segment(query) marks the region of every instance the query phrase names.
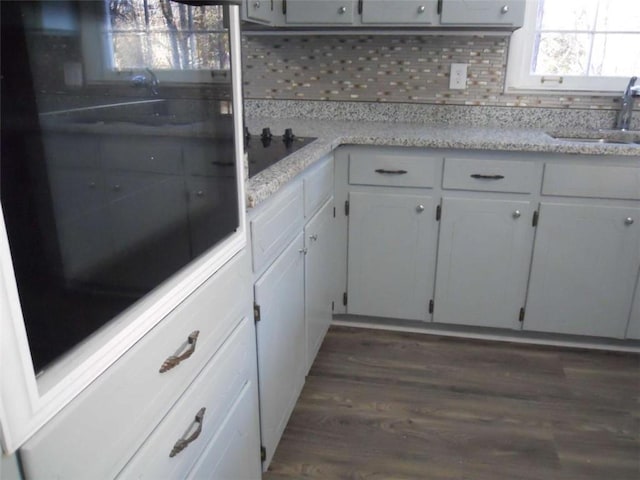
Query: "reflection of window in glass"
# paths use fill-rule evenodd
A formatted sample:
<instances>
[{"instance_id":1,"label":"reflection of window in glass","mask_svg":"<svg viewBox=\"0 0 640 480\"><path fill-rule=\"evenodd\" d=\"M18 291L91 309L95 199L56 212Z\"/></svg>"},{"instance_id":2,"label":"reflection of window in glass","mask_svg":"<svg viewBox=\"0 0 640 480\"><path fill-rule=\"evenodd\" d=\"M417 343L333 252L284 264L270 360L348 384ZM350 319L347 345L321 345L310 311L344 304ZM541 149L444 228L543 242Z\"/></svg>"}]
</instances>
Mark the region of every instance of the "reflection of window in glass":
<instances>
[{"instance_id":1,"label":"reflection of window in glass","mask_svg":"<svg viewBox=\"0 0 640 480\"><path fill-rule=\"evenodd\" d=\"M631 2L620 0L541 0L539 4L535 34L535 45L532 57L531 72L535 74L598 76L630 76L640 71L640 9L631 6Z\"/></svg>"},{"instance_id":2,"label":"reflection of window in glass","mask_svg":"<svg viewBox=\"0 0 640 480\"><path fill-rule=\"evenodd\" d=\"M111 54L112 68L117 71L149 68L155 71L170 70L228 70L230 62L228 33L223 24L223 6L190 6L166 0L106 0L108 18L106 27L107 46Z\"/></svg>"}]
</instances>

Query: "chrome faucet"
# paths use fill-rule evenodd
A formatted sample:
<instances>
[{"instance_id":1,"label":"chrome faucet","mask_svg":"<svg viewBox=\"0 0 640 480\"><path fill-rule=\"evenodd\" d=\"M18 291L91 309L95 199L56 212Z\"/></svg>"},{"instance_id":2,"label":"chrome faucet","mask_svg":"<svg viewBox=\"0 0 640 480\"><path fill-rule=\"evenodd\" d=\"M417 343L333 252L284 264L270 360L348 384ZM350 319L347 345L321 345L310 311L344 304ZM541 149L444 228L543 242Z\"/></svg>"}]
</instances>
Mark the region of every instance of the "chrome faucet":
<instances>
[{"instance_id":1,"label":"chrome faucet","mask_svg":"<svg viewBox=\"0 0 640 480\"><path fill-rule=\"evenodd\" d=\"M159 85L159 81L155 73L149 68L145 68L145 73L143 73L132 76L131 80L132 86L137 87L144 87L148 88L151 93L155 96L159 95L158 94L157 86Z\"/></svg>"},{"instance_id":2,"label":"chrome faucet","mask_svg":"<svg viewBox=\"0 0 640 480\"><path fill-rule=\"evenodd\" d=\"M629 130L630 127L635 97L640 96L640 85L636 86L635 83L638 77L634 76L630 78L630 79L621 99L621 106L616 123L616 128L622 130Z\"/></svg>"}]
</instances>

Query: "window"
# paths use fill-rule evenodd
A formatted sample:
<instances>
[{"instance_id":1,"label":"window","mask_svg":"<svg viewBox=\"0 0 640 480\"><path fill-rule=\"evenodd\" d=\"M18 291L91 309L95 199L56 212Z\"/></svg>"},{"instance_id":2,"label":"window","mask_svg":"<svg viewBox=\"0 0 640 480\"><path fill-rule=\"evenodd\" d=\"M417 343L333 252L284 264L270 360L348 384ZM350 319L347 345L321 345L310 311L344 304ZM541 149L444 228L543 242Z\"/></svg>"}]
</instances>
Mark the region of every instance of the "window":
<instances>
[{"instance_id":1,"label":"window","mask_svg":"<svg viewBox=\"0 0 640 480\"><path fill-rule=\"evenodd\" d=\"M130 76L133 72L149 69L163 81L188 82L206 81L216 77L215 72L229 71L230 59L228 31L224 25L224 11L222 6L190 6L168 0L103 0L84 7L83 18L83 40L88 78L95 81L121 80L123 76Z\"/></svg>"},{"instance_id":2,"label":"window","mask_svg":"<svg viewBox=\"0 0 640 480\"><path fill-rule=\"evenodd\" d=\"M507 74L507 89L594 91L610 91L618 93L623 90L631 76L640 75L640 9L629 0L528 0L525 15L525 25L512 35Z\"/></svg>"}]
</instances>

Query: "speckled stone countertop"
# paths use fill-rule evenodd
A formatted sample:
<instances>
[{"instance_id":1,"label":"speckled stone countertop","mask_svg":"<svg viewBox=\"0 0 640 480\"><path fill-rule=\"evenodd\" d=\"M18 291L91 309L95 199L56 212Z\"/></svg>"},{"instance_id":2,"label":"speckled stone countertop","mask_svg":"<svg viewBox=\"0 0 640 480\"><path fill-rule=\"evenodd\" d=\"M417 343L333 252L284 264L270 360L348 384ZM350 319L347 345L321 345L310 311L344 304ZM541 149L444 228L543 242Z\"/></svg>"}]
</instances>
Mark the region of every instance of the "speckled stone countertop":
<instances>
[{"instance_id":1,"label":"speckled stone countertop","mask_svg":"<svg viewBox=\"0 0 640 480\"><path fill-rule=\"evenodd\" d=\"M246 190L248 208L252 208L263 202L283 186L316 161L340 145L350 144L423 147L449 149L490 150L595 155L636 156L640 167L640 145L629 144L589 143L559 140L539 129L510 129L491 127L436 126L412 123L281 119L250 118L245 122L251 131L258 131L264 126L269 126L274 133L292 127L297 135L318 137L316 141L297 151L248 180ZM563 136L579 136L579 132L563 132Z\"/></svg>"}]
</instances>

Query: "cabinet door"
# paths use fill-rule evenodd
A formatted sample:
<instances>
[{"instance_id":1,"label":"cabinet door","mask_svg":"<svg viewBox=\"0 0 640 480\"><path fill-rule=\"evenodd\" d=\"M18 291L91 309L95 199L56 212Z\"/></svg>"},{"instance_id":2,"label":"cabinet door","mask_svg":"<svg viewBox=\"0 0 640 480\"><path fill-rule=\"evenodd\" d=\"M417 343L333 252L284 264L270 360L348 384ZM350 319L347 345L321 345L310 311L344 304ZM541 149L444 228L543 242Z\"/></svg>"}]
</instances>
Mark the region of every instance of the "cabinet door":
<instances>
[{"instance_id":1,"label":"cabinet door","mask_svg":"<svg viewBox=\"0 0 640 480\"><path fill-rule=\"evenodd\" d=\"M405 0L397 2L386 0L363 0L362 7L362 24L415 24L428 25L434 23L437 10L437 0Z\"/></svg>"},{"instance_id":2,"label":"cabinet door","mask_svg":"<svg viewBox=\"0 0 640 480\"><path fill-rule=\"evenodd\" d=\"M534 230L531 225L532 211L530 202L505 200L483 200L472 198L447 198L443 199L435 296L434 322L505 328L519 328L519 313L525 302L528 269L530 262Z\"/></svg>"},{"instance_id":3,"label":"cabinet door","mask_svg":"<svg viewBox=\"0 0 640 480\"><path fill-rule=\"evenodd\" d=\"M632 339L636 339L640 340L640 282L638 282L635 293L633 305L631 310L631 314L626 334L626 338Z\"/></svg>"},{"instance_id":4,"label":"cabinet door","mask_svg":"<svg viewBox=\"0 0 640 480\"><path fill-rule=\"evenodd\" d=\"M287 0L285 17L288 24L351 24L354 19L354 7L355 5L353 0Z\"/></svg>"},{"instance_id":5,"label":"cabinet door","mask_svg":"<svg viewBox=\"0 0 640 480\"><path fill-rule=\"evenodd\" d=\"M442 0L442 8L440 22L442 24L473 25L501 25L518 27L522 26L524 18L525 0Z\"/></svg>"},{"instance_id":6,"label":"cabinet door","mask_svg":"<svg viewBox=\"0 0 640 480\"><path fill-rule=\"evenodd\" d=\"M435 203L431 197L423 195L384 194L375 193L350 193L348 264L348 313L352 314L426 321L428 313L428 307L433 291L436 238Z\"/></svg>"},{"instance_id":7,"label":"cabinet door","mask_svg":"<svg viewBox=\"0 0 640 480\"><path fill-rule=\"evenodd\" d=\"M274 23L276 16L275 5L273 0L245 0L244 2L242 18L244 20L252 21L266 24L270 24Z\"/></svg>"},{"instance_id":8,"label":"cabinet door","mask_svg":"<svg viewBox=\"0 0 640 480\"><path fill-rule=\"evenodd\" d=\"M255 302L260 306L260 320L256 324L257 340L260 401L260 414L262 443L266 450L266 459L263 464L263 469L267 468L303 386L306 369L304 311L304 262L302 234L299 234L256 283L254 287Z\"/></svg>"},{"instance_id":9,"label":"cabinet door","mask_svg":"<svg viewBox=\"0 0 640 480\"><path fill-rule=\"evenodd\" d=\"M305 316L307 343L307 371L309 370L313 362L331 322L332 316L332 303L334 298L335 264L334 260L335 254L334 241L336 237L334 230L333 199L330 199L322 208L309 222L304 229L305 233L306 254L305 261Z\"/></svg>"},{"instance_id":10,"label":"cabinet door","mask_svg":"<svg viewBox=\"0 0 640 480\"><path fill-rule=\"evenodd\" d=\"M623 338L631 309L633 292L640 265L640 208L542 203L540 211L539 225L537 229L524 328L527 330Z\"/></svg>"}]
</instances>

